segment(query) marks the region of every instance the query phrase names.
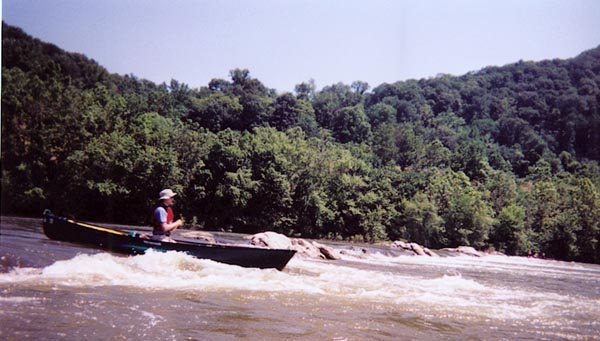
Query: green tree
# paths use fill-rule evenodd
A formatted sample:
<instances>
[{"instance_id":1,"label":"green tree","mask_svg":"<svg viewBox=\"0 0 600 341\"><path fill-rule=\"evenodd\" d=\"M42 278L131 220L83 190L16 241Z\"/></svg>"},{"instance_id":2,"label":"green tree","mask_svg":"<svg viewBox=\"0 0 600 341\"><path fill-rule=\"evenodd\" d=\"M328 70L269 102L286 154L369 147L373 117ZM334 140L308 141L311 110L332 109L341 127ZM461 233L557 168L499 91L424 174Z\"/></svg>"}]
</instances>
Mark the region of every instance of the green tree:
<instances>
[{"instance_id":1,"label":"green tree","mask_svg":"<svg viewBox=\"0 0 600 341\"><path fill-rule=\"evenodd\" d=\"M197 98L192 98L192 111L189 112L188 117L214 132L217 132L228 128L237 129L241 128L240 123L243 108L238 98L229 96L221 92L213 92L210 96L201 99Z\"/></svg>"},{"instance_id":2,"label":"green tree","mask_svg":"<svg viewBox=\"0 0 600 341\"><path fill-rule=\"evenodd\" d=\"M485 193L478 192L472 186L467 176L461 172L456 173L450 170L438 172L433 178L432 182L427 189L429 196L435 203L438 209L438 215L443 219L445 228L445 236L449 246L469 245L476 247L483 247L487 241L490 230L494 222L493 215L491 208L485 199Z\"/></svg>"},{"instance_id":3,"label":"green tree","mask_svg":"<svg viewBox=\"0 0 600 341\"><path fill-rule=\"evenodd\" d=\"M422 126L409 124L398 126L396 134L396 145L398 149L398 154L396 159L398 164L403 167L408 167L413 165L422 160L423 160L424 150L426 141L425 141L420 133Z\"/></svg>"},{"instance_id":4,"label":"green tree","mask_svg":"<svg viewBox=\"0 0 600 341\"><path fill-rule=\"evenodd\" d=\"M396 139L396 127L391 124L385 124L380 126L374 131L373 135L372 148L379 161L379 165L383 165L387 164L391 162L395 162L398 152L398 148L395 143Z\"/></svg>"},{"instance_id":5,"label":"green tree","mask_svg":"<svg viewBox=\"0 0 600 341\"><path fill-rule=\"evenodd\" d=\"M503 207L498 217L493 233L492 238L497 249L510 255L526 255L532 247L531 243L525 230L525 210L520 206L514 203L507 206Z\"/></svg>"},{"instance_id":6,"label":"green tree","mask_svg":"<svg viewBox=\"0 0 600 341\"><path fill-rule=\"evenodd\" d=\"M357 93L361 95L362 95L369 90L370 87L368 83L367 82L359 81L355 81L351 84L351 88Z\"/></svg>"},{"instance_id":7,"label":"green tree","mask_svg":"<svg viewBox=\"0 0 600 341\"><path fill-rule=\"evenodd\" d=\"M232 80L232 85L229 90L231 94L239 98L239 101L243 108L240 118L238 121L240 129L248 130L254 127L265 125L269 115L269 106L273 100L273 94L257 79L250 77L250 72L246 69L235 69L230 72Z\"/></svg>"},{"instance_id":8,"label":"green tree","mask_svg":"<svg viewBox=\"0 0 600 341\"><path fill-rule=\"evenodd\" d=\"M441 169L446 168L450 165L451 155L450 150L444 146L440 141L437 139L425 145L422 150L423 156L418 160L417 164L418 168L423 169L433 167L439 168Z\"/></svg>"},{"instance_id":9,"label":"green tree","mask_svg":"<svg viewBox=\"0 0 600 341\"><path fill-rule=\"evenodd\" d=\"M554 234L555 224L555 220L558 213L558 205L559 197L556 188L552 182L546 181L534 182L532 189L527 195L526 224L532 232L534 244L534 251L547 250L550 242Z\"/></svg>"},{"instance_id":10,"label":"green tree","mask_svg":"<svg viewBox=\"0 0 600 341\"><path fill-rule=\"evenodd\" d=\"M332 129L337 111L343 108L356 106L361 102L362 96L358 93L354 91L348 86L341 83L340 83L324 87L321 91L316 94L314 99L313 104L317 121L321 126L328 129Z\"/></svg>"},{"instance_id":11,"label":"green tree","mask_svg":"<svg viewBox=\"0 0 600 341\"><path fill-rule=\"evenodd\" d=\"M499 171L495 171L490 173L486 180L485 187L490 193L490 201L495 212L500 213L503 209L517 200L518 190L515 176L510 173Z\"/></svg>"},{"instance_id":12,"label":"green tree","mask_svg":"<svg viewBox=\"0 0 600 341\"><path fill-rule=\"evenodd\" d=\"M362 106L358 106L341 108L333 118L332 126L332 130L336 139L342 143L352 142L359 143L367 141L371 133L371 128L368 122Z\"/></svg>"},{"instance_id":13,"label":"green tree","mask_svg":"<svg viewBox=\"0 0 600 341\"><path fill-rule=\"evenodd\" d=\"M578 223L581 228L577 236L576 243L580 253L580 260L587 262L600 262L600 248L597 241L600 237L600 195L591 181L587 178L579 178L577 181L573 198L574 207L578 218Z\"/></svg>"},{"instance_id":14,"label":"green tree","mask_svg":"<svg viewBox=\"0 0 600 341\"><path fill-rule=\"evenodd\" d=\"M297 99L290 93L285 93L277 98L273 105L273 111L269 119L270 125L280 130L285 130L295 126L299 126L308 133L315 134L317 129L317 125L314 115L314 111L310 103L301 99Z\"/></svg>"},{"instance_id":15,"label":"green tree","mask_svg":"<svg viewBox=\"0 0 600 341\"><path fill-rule=\"evenodd\" d=\"M452 168L456 171L463 171L471 180L480 182L484 181L491 169L490 168L488 162L484 143L481 140L467 140L458 147L453 154L452 159Z\"/></svg>"},{"instance_id":16,"label":"green tree","mask_svg":"<svg viewBox=\"0 0 600 341\"><path fill-rule=\"evenodd\" d=\"M310 101L314 99L316 91L316 87L314 79L311 79L307 82L303 82L295 86L295 91L297 95L297 98L303 100Z\"/></svg>"},{"instance_id":17,"label":"green tree","mask_svg":"<svg viewBox=\"0 0 600 341\"><path fill-rule=\"evenodd\" d=\"M445 235L443 220L438 214L438 210L434 202L432 202L424 192L418 192L411 200L405 199L402 201L400 217L398 221L399 226L402 227L401 231L394 231L389 235L394 239L402 238L430 247L439 247L447 245L447 241Z\"/></svg>"},{"instance_id":18,"label":"green tree","mask_svg":"<svg viewBox=\"0 0 600 341\"><path fill-rule=\"evenodd\" d=\"M374 129L383 124L391 124L396 123L396 109L393 107L384 103L378 103L368 108L367 113L368 118L369 122Z\"/></svg>"}]
</instances>

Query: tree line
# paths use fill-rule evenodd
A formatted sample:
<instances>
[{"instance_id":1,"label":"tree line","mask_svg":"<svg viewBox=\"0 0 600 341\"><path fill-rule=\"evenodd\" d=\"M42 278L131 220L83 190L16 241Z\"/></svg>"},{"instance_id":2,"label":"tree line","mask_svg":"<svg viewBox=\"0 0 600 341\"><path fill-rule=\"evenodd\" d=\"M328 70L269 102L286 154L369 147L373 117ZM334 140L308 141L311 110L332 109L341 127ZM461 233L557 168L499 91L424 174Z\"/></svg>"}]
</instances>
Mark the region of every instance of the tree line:
<instances>
[{"instance_id":1,"label":"tree line","mask_svg":"<svg viewBox=\"0 0 600 341\"><path fill-rule=\"evenodd\" d=\"M81 54L67 52L27 35L21 29L2 23L2 214L39 215L46 208L83 219L140 224L147 223L157 192L167 186L179 193L177 209L190 224L207 229L251 233L268 230L295 236L367 241L406 239L434 248L468 245L481 249L492 248L513 255L542 254L553 258L599 263L600 213L600 47L572 59L516 63L500 67L490 67L458 77L447 75L380 85L372 89L366 82L337 83L318 90L312 79L297 85L293 93L279 93L252 77L248 69L232 69L229 79L215 79L197 89L174 80L159 85L132 75L116 75Z\"/></svg>"}]
</instances>

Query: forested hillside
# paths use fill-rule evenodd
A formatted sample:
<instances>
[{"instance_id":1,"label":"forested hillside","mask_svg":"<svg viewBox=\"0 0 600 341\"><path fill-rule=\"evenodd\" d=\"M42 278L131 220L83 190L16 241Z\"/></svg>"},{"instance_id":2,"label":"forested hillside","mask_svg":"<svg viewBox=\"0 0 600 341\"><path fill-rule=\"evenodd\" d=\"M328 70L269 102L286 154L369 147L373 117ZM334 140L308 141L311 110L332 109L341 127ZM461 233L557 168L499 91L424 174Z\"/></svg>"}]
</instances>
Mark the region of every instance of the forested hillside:
<instances>
[{"instance_id":1,"label":"forested hillside","mask_svg":"<svg viewBox=\"0 0 600 341\"><path fill-rule=\"evenodd\" d=\"M178 192L176 208L189 222L207 229L252 232L268 230L307 237L372 241L406 239L434 248L467 245L521 255L535 252L559 259L600 262L600 59L600 46L571 59L516 63L500 67L490 67L458 77L449 75L370 86L364 82L328 85L318 90L312 80L298 84L293 93L276 93L244 69L232 69L229 79L216 79L197 89L173 80L168 84L158 84L130 75L115 75L82 54L71 53L27 35L21 29L2 23L2 213L39 216L45 208L84 219L126 223L147 223L157 192L168 186Z\"/></svg>"}]
</instances>

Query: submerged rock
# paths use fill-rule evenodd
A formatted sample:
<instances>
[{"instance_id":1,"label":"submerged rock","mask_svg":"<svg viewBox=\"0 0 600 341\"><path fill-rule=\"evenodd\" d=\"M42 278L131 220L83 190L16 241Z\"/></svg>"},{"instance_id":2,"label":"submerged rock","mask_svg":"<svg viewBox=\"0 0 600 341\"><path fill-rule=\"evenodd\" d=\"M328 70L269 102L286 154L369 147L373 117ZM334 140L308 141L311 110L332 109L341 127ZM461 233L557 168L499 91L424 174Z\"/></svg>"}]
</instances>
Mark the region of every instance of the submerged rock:
<instances>
[{"instance_id":1,"label":"submerged rock","mask_svg":"<svg viewBox=\"0 0 600 341\"><path fill-rule=\"evenodd\" d=\"M400 248L406 250L411 251L418 255L423 256L425 255L433 257L438 257L440 256L427 248L424 247L416 243L409 243L402 241L394 241L391 246L393 248Z\"/></svg>"},{"instance_id":2,"label":"submerged rock","mask_svg":"<svg viewBox=\"0 0 600 341\"><path fill-rule=\"evenodd\" d=\"M419 244L415 243L410 243L410 246L413 252L417 253L416 254L421 256L426 255L423 249Z\"/></svg>"},{"instance_id":3,"label":"submerged rock","mask_svg":"<svg viewBox=\"0 0 600 341\"><path fill-rule=\"evenodd\" d=\"M365 248L360 248L353 246L351 246L347 249L342 250L341 249L340 254L346 255L358 258L365 258L369 254L369 250Z\"/></svg>"},{"instance_id":4,"label":"submerged rock","mask_svg":"<svg viewBox=\"0 0 600 341\"><path fill-rule=\"evenodd\" d=\"M460 253L471 256L477 257L481 257L483 254L472 247L468 246L460 246L456 248L445 248L441 250L446 251L447 251Z\"/></svg>"},{"instance_id":5,"label":"submerged rock","mask_svg":"<svg viewBox=\"0 0 600 341\"><path fill-rule=\"evenodd\" d=\"M410 243L407 243L403 241L401 241L397 240L399 241L394 241L391 246L393 248L400 248L408 250L411 250Z\"/></svg>"},{"instance_id":6,"label":"submerged rock","mask_svg":"<svg viewBox=\"0 0 600 341\"><path fill-rule=\"evenodd\" d=\"M314 242L312 242L315 247L319 248L320 252L324 255L326 259L334 260L338 260L341 258L338 252L336 252L333 248L313 241Z\"/></svg>"},{"instance_id":7,"label":"submerged rock","mask_svg":"<svg viewBox=\"0 0 600 341\"><path fill-rule=\"evenodd\" d=\"M472 256L479 257L481 257L481 253L476 250L472 247L466 246L459 246L456 250L457 252Z\"/></svg>"},{"instance_id":8,"label":"submerged rock","mask_svg":"<svg viewBox=\"0 0 600 341\"><path fill-rule=\"evenodd\" d=\"M437 258L441 257L439 255L427 248L423 248L424 253L431 257Z\"/></svg>"},{"instance_id":9,"label":"submerged rock","mask_svg":"<svg viewBox=\"0 0 600 341\"><path fill-rule=\"evenodd\" d=\"M315 258L326 259L324 255L320 251L318 248L311 243L303 239L291 239L291 249L296 250L300 254L306 256L310 258Z\"/></svg>"}]
</instances>

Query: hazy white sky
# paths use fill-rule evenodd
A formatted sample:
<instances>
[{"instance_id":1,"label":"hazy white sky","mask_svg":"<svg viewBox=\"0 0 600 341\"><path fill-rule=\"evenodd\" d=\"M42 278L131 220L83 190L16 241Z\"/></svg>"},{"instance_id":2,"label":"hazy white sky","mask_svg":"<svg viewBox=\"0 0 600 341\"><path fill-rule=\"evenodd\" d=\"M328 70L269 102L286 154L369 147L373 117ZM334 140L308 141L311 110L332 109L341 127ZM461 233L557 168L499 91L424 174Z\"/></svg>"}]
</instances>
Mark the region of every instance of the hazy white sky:
<instances>
[{"instance_id":1,"label":"hazy white sky","mask_svg":"<svg viewBox=\"0 0 600 341\"><path fill-rule=\"evenodd\" d=\"M573 57L582 52L600 45L600 1L594 0L405 0L277 0L2 0L2 17L6 23L20 27L29 34L69 51L82 53L97 61L111 72L134 75L159 83L175 79L194 88L206 85L213 78L229 78L229 70L236 68L246 68L267 86L281 91L293 91L295 84L314 78L318 88L338 82L367 81L371 86L414 78L426 78L441 73L459 75L491 65L502 65L520 60L536 60Z\"/></svg>"}]
</instances>

